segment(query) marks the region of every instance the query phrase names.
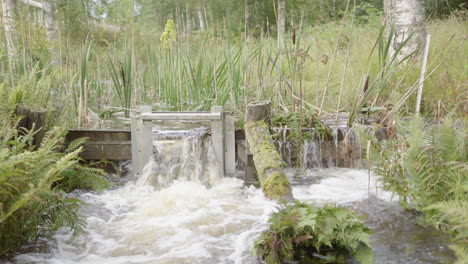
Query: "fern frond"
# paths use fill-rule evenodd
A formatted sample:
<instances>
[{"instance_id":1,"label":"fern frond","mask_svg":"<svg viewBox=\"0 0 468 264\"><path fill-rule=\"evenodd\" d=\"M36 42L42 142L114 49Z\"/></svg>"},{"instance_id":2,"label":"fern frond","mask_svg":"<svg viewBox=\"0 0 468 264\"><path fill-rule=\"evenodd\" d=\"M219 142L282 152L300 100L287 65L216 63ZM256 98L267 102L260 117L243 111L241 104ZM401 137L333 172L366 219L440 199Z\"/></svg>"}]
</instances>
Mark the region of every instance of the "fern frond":
<instances>
[{"instance_id":1,"label":"fern frond","mask_svg":"<svg viewBox=\"0 0 468 264\"><path fill-rule=\"evenodd\" d=\"M87 137L83 137L76 139L71 142L70 143L65 151L67 153L74 150L86 142L89 138Z\"/></svg>"}]
</instances>

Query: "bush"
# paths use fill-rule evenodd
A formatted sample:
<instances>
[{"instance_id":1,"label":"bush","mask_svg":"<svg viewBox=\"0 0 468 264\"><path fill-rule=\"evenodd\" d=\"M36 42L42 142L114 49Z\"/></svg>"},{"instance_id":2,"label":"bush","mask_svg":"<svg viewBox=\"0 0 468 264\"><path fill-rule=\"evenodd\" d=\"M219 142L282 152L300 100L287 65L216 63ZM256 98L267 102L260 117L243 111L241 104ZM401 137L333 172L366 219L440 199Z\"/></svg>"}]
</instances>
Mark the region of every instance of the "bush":
<instances>
[{"instance_id":1,"label":"bush","mask_svg":"<svg viewBox=\"0 0 468 264\"><path fill-rule=\"evenodd\" d=\"M64 129L55 128L46 133L40 146L36 151L31 142L35 131L19 131L12 126L9 119L3 119L0 123L0 257L9 257L18 249L27 243L33 243L36 239L50 235L61 227L69 227L72 231L81 230L81 223L78 210L81 203L78 199L67 196L60 188L70 191L75 187L81 187L76 184L70 184L71 180L68 174L73 171L78 172L89 172L82 174L75 173L73 182L82 181L89 178L90 171L94 180L99 176L97 183L92 181L87 185L93 187L104 187L106 181L101 177L103 173L79 165L80 160L77 156L81 149L77 141L64 151L60 148L63 142Z\"/></svg>"},{"instance_id":2,"label":"bush","mask_svg":"<svg viewBox=\"0 0 468 264\"><path fill-rule=\"evenodd\" d=\"M441 124L427 124L422 117L416 116L403 126L399 126L399 133L395 139L384 142L379 142L374 138L368 138L372 141L371 156L375 173L382 176L383 188L398 195L402 207L422 214L424 222L453 235L455 244L451 247L455 252L458 258L458 263L467 263L468 255L468 235L466 231L468 227L468 205L467 201L468 187L468 176L466 134L466 125L462 121L456 122L453 115L449 115Z\"/></svg>"},{"instance_id":3,"label":"bush","mask_svg":"<svg viewBox=\"0 0 468 264\"><path fill-rule=\"evenodd\" d=\"M256 241L254 245L257 255L269 264L276 263L288 263L294 261L302 261L315 260L321 263L326 263L333 262L344 263L344 256L351 255L363 263L373 263L374 257L370 247L369 236L371 232L358 217L346 208L339 206L326 205L322 208L318 208L304 203L297 202L293 205L288 205L282 207L278 213L273 213L269 220L270 226Z\"/></svg>"}]
</instances>

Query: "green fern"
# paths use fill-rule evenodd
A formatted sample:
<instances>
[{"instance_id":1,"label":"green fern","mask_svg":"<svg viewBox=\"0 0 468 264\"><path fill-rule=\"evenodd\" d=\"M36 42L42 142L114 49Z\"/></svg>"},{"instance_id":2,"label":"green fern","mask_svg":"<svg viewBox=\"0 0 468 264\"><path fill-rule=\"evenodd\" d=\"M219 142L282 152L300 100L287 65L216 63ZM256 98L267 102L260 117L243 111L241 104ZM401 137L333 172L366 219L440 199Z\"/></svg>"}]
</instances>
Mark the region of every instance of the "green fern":
<instances>
[{"instance_id":1,"label":"green fern","mask_svg":"<svg viewBox=\"0 0 468 264\"><path fill-rule=\"evenodd\" d=\"M313 206L298 202L293 205L286 205L281 208L279 212L273 213L269 220L270 224L270 228L261 235L256 241L254 245L255 250L258 256L267 262L267 264L312 260L321 263L336 262L341 264L344 260L344 256L349 254L353 256L362 263L373 263L374 257L370 247L370 243L369 239L370 231L364 224L361 219L346 208L338 206L326 205L320 209Z\"/></svg>"},{"instance_id":2,"label":"green fern","mask_svg":"<svg viewBox=\"0 0 468 264\"><path fill-rule=\"evenodd\" d=\"M435 210L441 214L438 220L438 225L448 229L451 232L455 233L454 244L450 247L455 253L457 257L457 263L461 264L464 263L468 263L468 202L465 198L465 200L451 200L437 203L426 208L425 209L426 211L431 210Z\"/></svg>"},{"instance_id":3,"label":"green fern","mask_svg":"<svg viewBox=\"0 0 468 264\"><path fill-rule=\"evenodd\" d=\"M418 116L413 117L408 124L399 127L399 134L396 139L383 142L379 142L374 138L370 137L368 133L360 133L366 138L372 142L371 154L374 173L381 175L384 189L391 191L399 196L402 207L422 212L424 221L446 232L454 234L455 243L452 248L457 254L459 263L467 263L467 216L468 170L466 150L466 133L465 124L459 121L463 128L457 128L456 121L454 115L448 115L442 124L426 124L422 118Z\"/></svg>"},{"instance_id":4,"label":"green fern","mask_svg":"<svg viewBox=\"0 0 468 264\"><path fill-rule=\"evenodd\" d=\"M32 147L31 140L34 130L29 131L25 130L20 133L15 127L10 120L0 120L0 137L0 257L12 254L15 250L41 236L49 235L62 226L66 226L76 231L81 229L80 217L77 212L81 201L66 196L64 192L58 187L68 179L80 180L80 184L68 184L66 190L70 191L79 187L86 187L101 189L107 186L103 171L98 169L89 168L81 164L77 154L83 149L79 145L84 141L81 139L76 141L64 152L62 147L65 131L59 128L54 128L45 134L40 147L36 150ZM76 172L76 177L68 178L70 171Z\"/></svg>"}]
</instances>

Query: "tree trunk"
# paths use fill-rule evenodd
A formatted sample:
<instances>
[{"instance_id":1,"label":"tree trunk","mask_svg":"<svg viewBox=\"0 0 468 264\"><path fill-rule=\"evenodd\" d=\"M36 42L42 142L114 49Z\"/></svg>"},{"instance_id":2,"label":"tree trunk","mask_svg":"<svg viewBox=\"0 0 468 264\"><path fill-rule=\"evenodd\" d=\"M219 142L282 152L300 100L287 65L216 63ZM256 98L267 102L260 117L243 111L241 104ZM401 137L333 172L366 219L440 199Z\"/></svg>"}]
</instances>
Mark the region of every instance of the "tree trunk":
<instances>
[{"instance_id":1,"label":"tree trunk","mask_svg":"<svg viewBox=\"0 0 468 264\"><path fill-rule=\"evenodd\" d=\"M189 37L192 33L192 19L191 12L189 4L187 4L186 7L186 32Z\"/></svg>"},{"instance_id":2,"label":"tree trunk","mask_svg":"<svg viewBox=\"0 0 468 264\"><path fill-rule=\"evenodd\" d=\"M45 23L46 35L49 42L49 43L53 43L55 39L55 26L54 19L53 15L54 11L53 5L51 4L50 0L45 0L43 1L44 5Z\"/></svg>"},{"instance_id":3,"label":"tree trunk","mask_svg":"<svg viewBox=\"0 0 468 264\"><path fill-rule=\"evenodd\" d=\"M394 27L394 37L393 37L389 52L391 57L397 51L405 40L412 34L411 38L401 49L397 55L397 59L401 60L413 52L416 51L422 50L425 44L427 32L425 26L425 12L423 0L384 0L384 9L388 28Z\"/></svg>"},{"instance_id":4,"label":"tree trunk","mask_svg":"<svg viewBox=\"0 0 468 264\"><path fill-rule=\"evenodd\" d=\"M17 53L17 49L16 48L14 39L15 35L15 20L14 15L16 3L16 0L2 0L3 20L4 27L5 33L6 48L9 62L9 66L10 74L14 73L13 72L13 65L14 59Z\"/></svg>"},{"instance_id":5,"label":"tree trunk","mask_svg":"<svg viewBox=\"0 0 468 264\"><path fill-rule=\"evenodd\" d=\"M272 199L283 199L289 202L293 200L291 185L283 170L283 162L274 145L268 126L271 102L267 101L263 101L261 102L253 103L248 105L245 120L245 131L247 144L253 156L254 163L262 189L266 197Z\"/></svg>"},{"instance_id":6,"label":"tree trunk","mask_svg":"<svg viewBox=\"0 0 468 264\"><path fill-rule=\"evenodd\" d=\"M200 28L200 31L203 32L205 31L205 26L203 13L202 8L202 6L199 6L197 11ZM204 5L202 4L201 4L199 5Z\"/></svg>"},{"instance_id":7,"label":"tree trunk","mask_svg":"<svg viewBox=\"0 0 468 264\"><path fill-rule=\"evenodd\" d=\"M244 2L244 29L245 39L247 39L248 35L248 23L250 15L249 6L249 2L250 1L246 0Z\"/></svg>"},{"instance_id":8,"label":"tree trunk","mask_svg":"<svg viewBox=\"0 0 468 264\"><path fill-rule=\"evenodd\" d=\"M278 47L283 47L284 45L284 37L286 29L286 0L278 0L278 10L277 21Z\"/></svg>"}]
</instances>

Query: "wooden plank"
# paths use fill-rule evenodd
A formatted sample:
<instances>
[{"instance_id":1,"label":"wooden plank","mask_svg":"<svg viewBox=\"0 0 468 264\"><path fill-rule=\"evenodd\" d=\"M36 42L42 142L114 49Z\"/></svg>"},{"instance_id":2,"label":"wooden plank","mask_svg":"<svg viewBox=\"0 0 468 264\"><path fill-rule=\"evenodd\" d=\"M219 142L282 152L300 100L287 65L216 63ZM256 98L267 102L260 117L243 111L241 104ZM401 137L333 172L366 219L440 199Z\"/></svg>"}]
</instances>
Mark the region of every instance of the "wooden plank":
<instances>
[{"instance_id":1,"label":"wooden plank","mask_svg":"<svg viewBox=\"0 0 468 264\"><path fill-rule=\"evenodd\" d=\"M87 160L120 160L122 161L127 160L131 160L131 141L126 141L124 142L88 142L83 144L83 151L79 155L82 159Z\"/></svg>"},{"instance_id":2,"label":"wooden plank","mask_svg":"<svg viewBox=\"0 0 468 264\"><path fill-rule=\"evenodd\" d=\"M143 114L141 115L141 119L146 120L220 120L222 117L222 112L164 112L156 113L158 112L154 113L149 113Z\"/></svg>"},{"instance_id":3,"label":"wooden plank","mask_svg":"<svg viewBox=\"0 0 468 264\"><path fill-rule=\"evenodd\" d=\"M100 141L104 142L123 141L131 141L131 130L90 130L76 129L74 130L69 130L65 140L70 141L83 137L88 137L90 141Z\"/></svg>"},{"instance_id":4,"label":"wooden plank","mask_svg":"<svg viewBox=\"0 0 468 264\"><path fill-rule=\"evenodd\" d=\"M131 160L131 133L127 130L92 130L76 129L74 130L69 130L65 140L66 144L76 139L84 137L89 137L88 141L83 146L83 150L79 156L85 160Z\"/></svg>"}]
</instances>

